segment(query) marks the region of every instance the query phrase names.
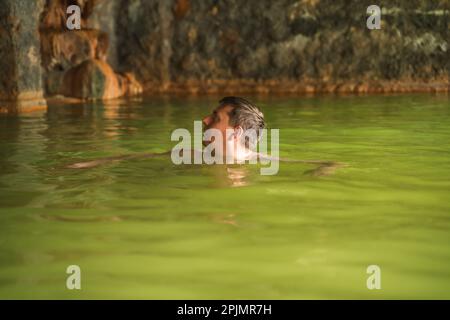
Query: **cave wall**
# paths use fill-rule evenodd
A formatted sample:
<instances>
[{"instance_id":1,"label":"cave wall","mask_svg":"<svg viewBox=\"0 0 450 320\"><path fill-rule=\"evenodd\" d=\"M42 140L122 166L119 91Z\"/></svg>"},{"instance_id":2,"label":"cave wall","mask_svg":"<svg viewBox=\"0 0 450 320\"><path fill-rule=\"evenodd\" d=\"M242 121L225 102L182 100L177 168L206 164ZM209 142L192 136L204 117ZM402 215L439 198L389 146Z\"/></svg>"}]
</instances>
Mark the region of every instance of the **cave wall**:
<instances>
[{"instance_id":1,"label":"cave wall","mask_svg":"<svg viewBox=\"0 0 450 320\"><path fill-rule=\"evenodd\" d=\"M142 89L140 84L136 81L133 74L128 72L117 72L116 46L110 46L110 41L116 42L115 38L116 34L115 5L119 2L103 0L47 0L39 25L41 44L42 66L44 70L44 89L47 97L62 97L86 100L94 100L111 99L140 93ZM73 30L67 28L66 23L69 16L66 9L71 5L76 5L80 7L81 15L81 28Z\"/></svg>"},{"instance_id":2,"label":"cave wall","mask_svg":"<svg viewBox=\"0 0 450 320\"><path fill-rule=\"evenodd\" d=\"M367 30L366 25L366 9L372 0L265 0L253 1L229 0L0 0L0 113L15 108L19 110L45 108L44 92L48 96L60 95L82 99L105 99L140 93L143 88L150 92L228 92L232 93L253 92L307 93L322 92L374 92L449 91L449 0L379 0L377 4L382 8L382 30ZM71 4L79 4L82 9L82 30L67 30L65 25L67 18L66 7Z\"/></svg>"},{"instance_id":3,"label":"cave wall","mask_svg":"<svg viewBox=\"0 0 450 320\"><path fill-rule=\"evenodd\" d=\"M8 112L12 110L16 111L41 109L46 107L46 103L43 98L40 50L39 34L37 28L40 13L43 9L44 4L44 0L28 1L6 0L1 0L0 4L0 112Z\"/></svg>"},{"instance_id":4,"label":"cave wall","mask_svg":"<svg viewBox=\"0 0 450 320\"><path fill-rule=\"evenodd\" d=\"M120 65L119 64L117 54L117 35L120 30L117 30L118 25L116 22L120 13L118 10L119 8L119 0L104 0L98 2L93 8L92 13L87 21L87 28L98 30L108 35L108 39L110 43L115 44L110 46L106 53L106 60L114 69L118 69Z\"/></svg>"},{"instance_id":5,"label":"cave wall","mask_svg":"<svg viewBox=\"0 0 450 320\"><path fill-rule=\"evenodd\" d=\"M194 0L131 0L118 1L117 36L117 56L122 68L132 70L144 84L147 90L161 90L178 88L211 91L224 89L235 90L261 87L263 91L269 87L275 91L308 89L306 85L312 86L312 91L317 90L333 91L338 89L363 91L384 83L399 90L409 87L413 90L432 82L437 89L448 90L449 51L449 0L402 0L376 1L382 9L382 30L367 30L366 25L366 8L374 1L346 0L263 0L255 1L221 0L210 1Z\"/></svg>"}]
</instances>

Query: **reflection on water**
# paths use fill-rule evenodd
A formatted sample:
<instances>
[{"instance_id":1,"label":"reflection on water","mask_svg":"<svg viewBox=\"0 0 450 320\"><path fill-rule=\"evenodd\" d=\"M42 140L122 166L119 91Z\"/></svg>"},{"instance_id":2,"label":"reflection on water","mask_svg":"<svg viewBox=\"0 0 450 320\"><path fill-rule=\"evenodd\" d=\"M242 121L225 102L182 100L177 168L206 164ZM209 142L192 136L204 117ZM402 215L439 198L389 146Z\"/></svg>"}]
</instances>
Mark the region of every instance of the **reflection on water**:
<instances>
[{"instance_id":1,"label":"reflection on water","mask_svg":"<svg viewBox=\"0 0 450 320\"><path fill-rule=\"evenodd\" d=\"M176 128L191 128L194 121L209 113L221 97L195 98L161 98L111 101L106 103L51 106L47 112L0 118L0 298L386 298L449 298L450 286L450 201L450 109L447 96L412 95L408 96L288 98L253 97L265 113L270 128L280 128L280 155L287 158L331 160L350 164L337 170L296 163L280 163L280 172L274 176L260 176L259 167L247 165L176 166L166 157L121 161L84 170L67 169L67 164L123 154L162 152L171 149L170 133ZM73 292L64 289L66 266L79 264L85 277L83 291ZM382 272L382 291L374 292L366 289L366 267L372 264L380 265Z\"/></svg>"},{"instance_id":2,"label":"reflection on water","mask_svg":"<svg viewBox=\"0 0 450 320\"><path fill-rule=\"evenodd\" d=\"M232 188L233 187L240 187L247 186L249 182L245 180L248 176L248 169L245 167L238 168L234 168L228 167L227 170L228 178L231 183Z\"/></svg>"}]
</instances>

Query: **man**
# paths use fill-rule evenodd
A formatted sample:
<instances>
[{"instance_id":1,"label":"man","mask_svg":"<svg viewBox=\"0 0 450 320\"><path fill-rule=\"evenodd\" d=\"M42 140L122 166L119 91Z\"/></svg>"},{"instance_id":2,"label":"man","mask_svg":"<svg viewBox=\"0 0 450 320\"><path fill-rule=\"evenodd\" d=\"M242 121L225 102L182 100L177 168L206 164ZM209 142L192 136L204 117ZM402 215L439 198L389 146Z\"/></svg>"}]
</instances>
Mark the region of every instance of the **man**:
<instances>
[{"instance_id":1,"label":"man","mask_svg":"<svg viewBox=\"0 0 450 320\"><path fill-rule=\"evenodd\" d=\"M265 128L264 115L259 109L247 100L239 97L226 97L219 101L219 106L213 110L213 112L202 120L203 124L203 131L206 133L215 130L220 133L222 138L221 155L228 159L240 161L254 159L257 157L257 153L252 150L256 145L260 136L261 130ZM86 162L76 163L68 166L68 168L91 168L103 164L124 160L140 158L149 158L167 155L176 152L176 147L175 150L162 153L152 153L116 156L104 158ZM214 142L217 143L211 136L205 135L205 139L202 139L205 147ZM198 152L202 153L202 150L189 150L193 153ZM251 134L244 135L249 131Z\"/></svg>"},{"instance_id":2,"label":"man","mask_svg":"<svg viewBox=\"0 0 450 320\"><path fill-rule=\"evenodd\" d=\"M260 137L262 131L265 127L264 115L259 109L247 100L243 98L230 96L226 97L219 101L219 106L213 111L211 115L206 116L203 120L204 130L206 132L211 129L215 129L220 132L224 140L222 153L233 160L247 160L256 156L254 150ZM203 143L207 145L212 142L207 136Z\"/></svg>"},{"instance_id":3,"label":"man","mask_svg":"<svg viewBox=\"0 0 450 320\"><path fill-rule=\"evenodd\" d=\"M229 96L220 100L218 105L211 114L207 116L202 120L204 134L212 131L217 133L217 135L205 135L202 140L206 148L212 144L216 143L215 151L219 151L228 163L235 161L239 163L248 160L253 160L260 159L271 161L294 162L320 165L316 169L308 172L314 175L323 175L332 173L336 168L344 166L341 164L327 161L311 160L292 160L269 156L255 151L255 147L261 137L261 133L265 126L264 114L254 105L250 101L239 97ZM142 158L149 158L173 154L174 150L162 153L154 153L127 155L104 158L86 162L76 163L68 166L68 168L91 168L102 164L131 159ZM216 142L217 137L221 138L221 144ZM203 152L200 150L189 150L193 153L198 152Z\"/></svg>"}]
</instances>

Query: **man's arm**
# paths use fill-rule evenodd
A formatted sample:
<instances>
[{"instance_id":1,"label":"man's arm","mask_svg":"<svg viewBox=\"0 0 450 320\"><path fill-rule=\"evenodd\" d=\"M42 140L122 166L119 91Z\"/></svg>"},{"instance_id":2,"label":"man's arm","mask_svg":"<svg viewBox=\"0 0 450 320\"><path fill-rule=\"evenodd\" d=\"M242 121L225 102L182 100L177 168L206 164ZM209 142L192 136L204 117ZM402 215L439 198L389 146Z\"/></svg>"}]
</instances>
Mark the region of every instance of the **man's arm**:
<instances>
[{"instance_id":1,"label":"man's arm","mask_svg":"<svg viewBox=\"0 0 450 320\"><path fill-rule=\"evenodd\" d=\"M333 161L317 160L301 160L282 158L274 157L262 154L259 154L259 158L262 159L272 161L276 161L292 163L298 163L318 165L316 168L309 170L305 171L304 174L315 176L324 176L333 174L338 168L347 167L349 166L347 164Z\"/></svg>"},{"instance_id":2,"label":"man's arm","mask_svg":"<svg viewBox=\"0 0 450 320\"><path fill-rule=\"evenodd\" d=\"M134 154L117 156L107 157L85 162L80 162L76 163L66 166L66 168L77 169L83 169L92 168L104 164L116 162L124 160L139 159L148 158L152 158L165 155L169 155L172 151L166 151L168 152L156 153Z\"/></svg>"},{"instance_id":3,"label":"man's arm","mask_svg":"<svg viewBox=\"0 0 450 320\"><path fill-rule=\"evenodd\" d=\"M288 162L295 163L315 164L322 165L333 165L338 164L337 162L322 160L302 160L283 158L279 157L275 157L259 153L258 154L259 159L267 160L272 161Z\"/></svg>"}]
</instances>

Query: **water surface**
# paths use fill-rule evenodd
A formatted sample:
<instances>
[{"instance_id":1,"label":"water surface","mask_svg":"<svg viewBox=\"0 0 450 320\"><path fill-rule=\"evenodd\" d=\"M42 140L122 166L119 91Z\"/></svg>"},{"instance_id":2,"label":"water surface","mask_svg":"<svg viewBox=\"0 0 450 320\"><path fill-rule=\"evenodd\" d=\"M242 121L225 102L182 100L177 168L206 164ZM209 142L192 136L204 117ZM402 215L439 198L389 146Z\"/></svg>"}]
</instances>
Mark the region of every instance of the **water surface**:
<instances>
[{"instance_id":1,"label":"water surface","mask_svg":"<svg viewBox=\"0 0 450 320\"><path fill-rule=\"evenodd\" d=\"M71 163L120 154L167 151L174 145L170 140L172 130L182 127L193 130L193 120L199 120L215 106L220 97L196 98L157 98L96 104L50 106L47 112L0 118L0 298L151 298L200 299L232 298L253 299L436 298L450 298L450 106L447 96L409 95L397 96L286 98L252 97L264 112L270 128L280 128L280 155L291 158L334 160L350 164L328 176L312 176L304 173L315 167L304 164L282 163L276 176L260 176L258 166L176 166L167 158L131 160L84 170L64 168ZM66 290L66 267L79 264L82 272L82 290ZM382 290L368 290L366 268L370 265L379 265L382 272Z\"/></svg>"}]
</instances>

